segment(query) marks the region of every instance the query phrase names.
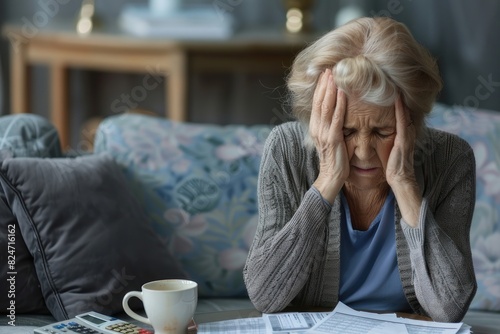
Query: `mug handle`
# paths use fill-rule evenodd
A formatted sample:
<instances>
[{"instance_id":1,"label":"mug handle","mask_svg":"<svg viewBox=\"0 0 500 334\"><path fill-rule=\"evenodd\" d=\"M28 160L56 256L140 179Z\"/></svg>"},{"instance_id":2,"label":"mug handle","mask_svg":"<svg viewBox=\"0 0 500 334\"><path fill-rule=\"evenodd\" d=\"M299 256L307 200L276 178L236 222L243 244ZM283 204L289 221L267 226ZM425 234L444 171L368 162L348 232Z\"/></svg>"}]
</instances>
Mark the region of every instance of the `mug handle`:
<instances>
[{"instance_id":1,"label":"mug handle","mask_svg":"<svg viewBox=\"0 0 500 334\"><path fill-rule=\"evenodd\" d=\"M131 291L126 294L123 299L122 304L124 310L128 315L134 319L147 324L151 325L151 321L147 318L139 315L130 309L129 305L128 304L128 300L133 297L135 297L139 299L143 302L142 293L137 291Z\"/></svg>"}]
</instances>

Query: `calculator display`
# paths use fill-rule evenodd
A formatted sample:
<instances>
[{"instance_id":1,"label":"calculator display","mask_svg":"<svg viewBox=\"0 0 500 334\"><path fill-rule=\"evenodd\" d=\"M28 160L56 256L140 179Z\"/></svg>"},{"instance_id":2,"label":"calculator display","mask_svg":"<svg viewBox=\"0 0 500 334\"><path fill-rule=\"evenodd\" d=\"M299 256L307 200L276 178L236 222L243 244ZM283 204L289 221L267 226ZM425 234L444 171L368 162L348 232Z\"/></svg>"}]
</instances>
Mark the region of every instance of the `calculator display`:
<instances>
[{"instance_id":1,"label":"calculator display","mask_svg":"<svg viewBox=\"0 0 500 334\"><path fill-rule=\"evenodd\" d=\"M98 325L103 323L106 322L106 321L96 317L92 316L88 314L80 316L81 319L91 322Z\"/></svg>"}]
</instances>

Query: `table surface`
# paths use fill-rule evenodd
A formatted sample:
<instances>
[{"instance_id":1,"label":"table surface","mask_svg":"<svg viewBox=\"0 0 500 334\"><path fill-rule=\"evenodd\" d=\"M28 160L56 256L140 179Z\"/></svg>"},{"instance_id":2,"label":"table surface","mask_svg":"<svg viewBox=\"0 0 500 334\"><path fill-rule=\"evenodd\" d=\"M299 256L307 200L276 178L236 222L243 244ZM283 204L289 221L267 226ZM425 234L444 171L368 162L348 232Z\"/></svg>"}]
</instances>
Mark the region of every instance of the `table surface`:
<instances>
[{"instance_id":1,"label":"table surface","mask_svg":"<svg viewBox=\"0 0 500 334\"><path fill-rule=\"evenodd\" d=\"M22 25L15 22L8 22L2 28L4 36L8 39L19 39L19 41L44 41L51 43L64 44L68 46L86 46L115 48L120 47L128 47L135 48L140 46L152 49L164 50L174 47L180 47L191 50L208 49L214 51L218 49L249 49L253 51L260 48L264 49L268 52L273 49L283 49L284 47L301 48L323 35L324 31L318 32L292 34L283 29L278 29L274 27L262 27L237 30L228 38L171 38L151 36L135 36L121 30L114 21L93 30L91 34L84 36L78 34L74 27L74 21L62 20L53 20L48 24L31 33Z\"/></svg>"}]
</instances>

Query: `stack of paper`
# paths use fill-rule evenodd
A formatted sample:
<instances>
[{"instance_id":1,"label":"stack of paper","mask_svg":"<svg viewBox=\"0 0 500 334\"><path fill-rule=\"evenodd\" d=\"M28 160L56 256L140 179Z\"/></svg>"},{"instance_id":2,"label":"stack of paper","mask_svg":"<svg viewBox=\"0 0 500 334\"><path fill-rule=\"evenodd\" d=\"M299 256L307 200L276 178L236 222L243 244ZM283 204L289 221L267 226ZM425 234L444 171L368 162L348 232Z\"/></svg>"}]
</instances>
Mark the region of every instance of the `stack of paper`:
<instances>
[{"instance_id":1,"label":"stack of paper","mask_svg":"<svg viewBox=\"0 0 500 334\"><path fill-rule=\"evenodd\" d=\"M211 6L195 6L191 8L185 8L169 14L160 14L152 12L148 6L144 5L126 5L122 11L119 20L119 24L122 29L127 32L135 35L142 36L195 39L221 39L230 37L233 33L234 27L234 20L232 16L226 12L218 11Z\"/></svg>"},{"instance_id":2,"label":"stack of paper","mask_svg":"<svg viewBox=\"0 0 500 334\"><path fill-rule=\"evenodd\" d=\"M446 323L399 318L394 314L379 314L355 311L344 304L339 303L332 313L304 333L311 334L320 334L324 333L335 334L358 334L362 333L379 334L465 334L471 333L471 327L462 323Z\"/></svg>"},{"instance_id":3,"label":"stack of paper","mask_svg":"<svg viewBox=\"0 0 500 334\"><path fill-rule=\"evenodd\" d=\"M355 311L340 302L332 312L291 313L265 314L261 317L198 324L198 334L219 333L257 334L274 333L337 334L434 334L471 334L471 327L462 323L445 323L399 318L394 314L379 314Z\"/></svg>"}]
</instances>

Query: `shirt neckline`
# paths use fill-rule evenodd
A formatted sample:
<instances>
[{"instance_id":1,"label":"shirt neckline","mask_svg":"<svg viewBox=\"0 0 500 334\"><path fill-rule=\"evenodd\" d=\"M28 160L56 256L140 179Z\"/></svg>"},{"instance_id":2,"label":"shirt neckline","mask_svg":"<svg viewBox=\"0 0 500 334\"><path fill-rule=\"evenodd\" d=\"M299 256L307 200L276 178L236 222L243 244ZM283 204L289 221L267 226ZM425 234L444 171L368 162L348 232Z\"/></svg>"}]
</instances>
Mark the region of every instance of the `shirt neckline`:
<instances>
[{"instance_id":1,"label":"shirt neckline","mask_svg":"<svg viewBox=\"0 0 500 334\"><path fill-rule=\"evenodd\" d=\"M346 217L346 222L349 233L365 234L378 227L382 219L382 215L386 208L394 198L394 193L393 195L392 189L389 188L389 190L383 205L377 215L372 221L369 226L367 230L358 230L353 228L352 223L349 204L342 190L341 193L341 197L342 205L344 209Z\"/></svg>"}]
</instances>

